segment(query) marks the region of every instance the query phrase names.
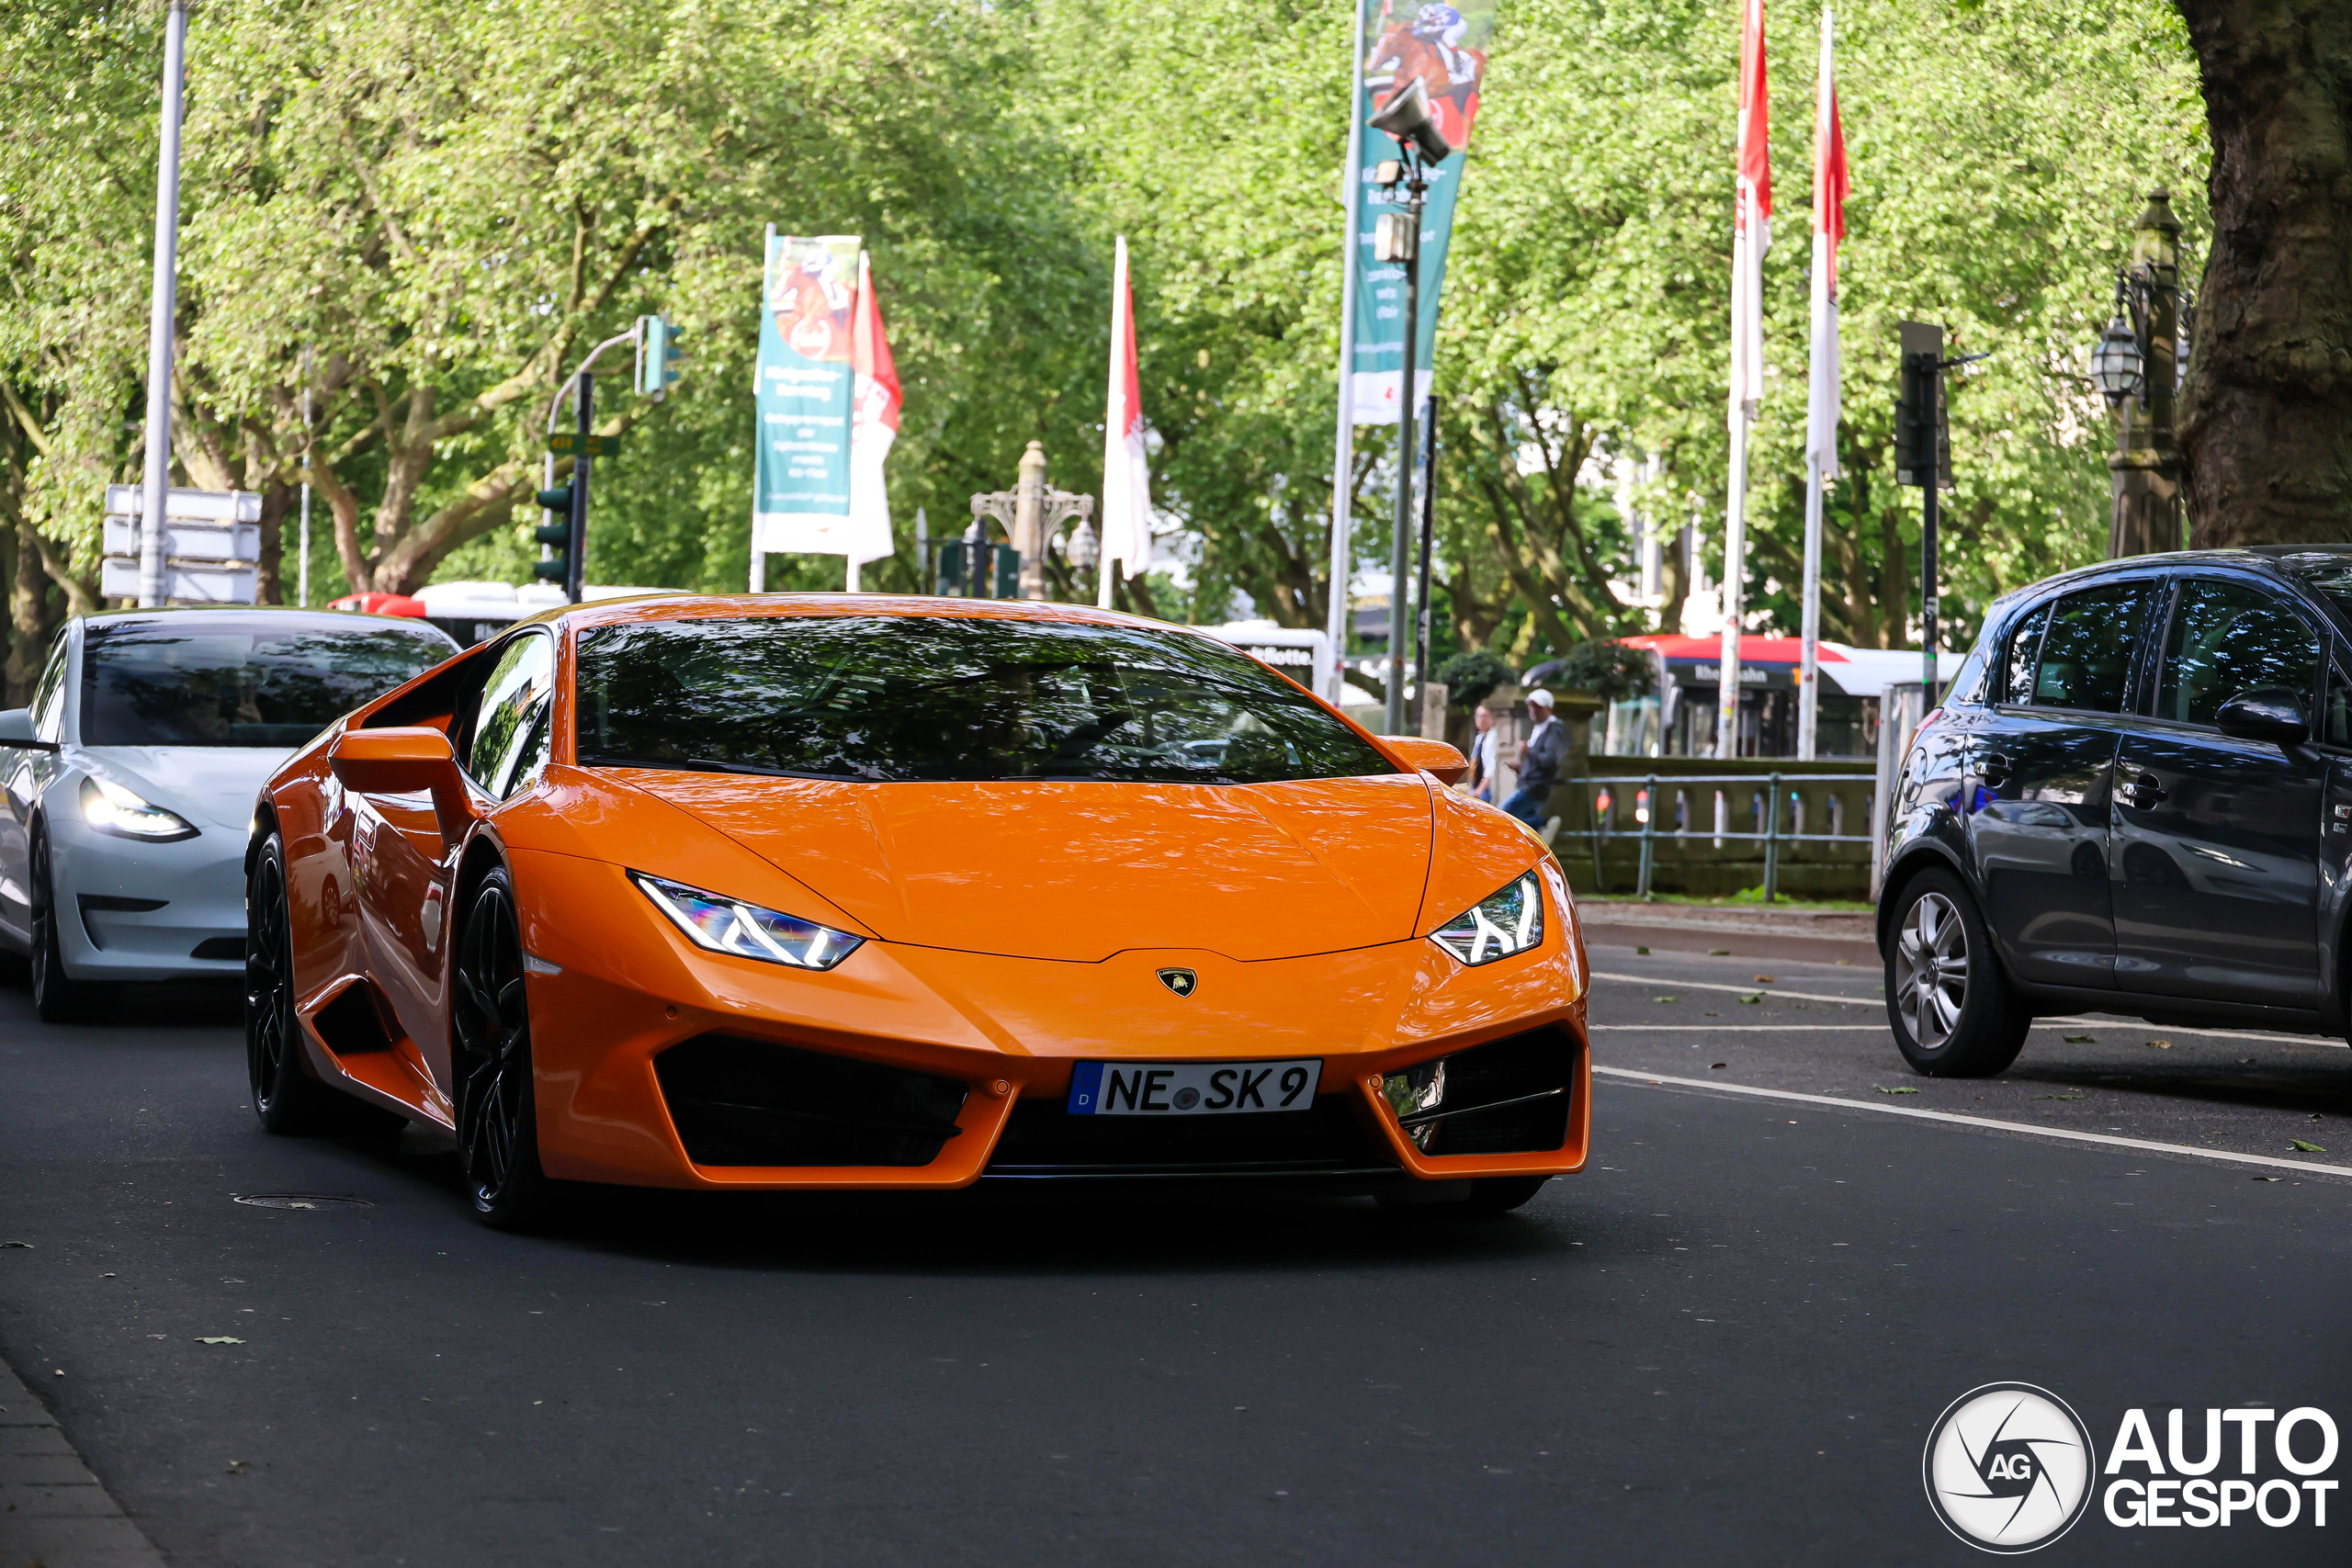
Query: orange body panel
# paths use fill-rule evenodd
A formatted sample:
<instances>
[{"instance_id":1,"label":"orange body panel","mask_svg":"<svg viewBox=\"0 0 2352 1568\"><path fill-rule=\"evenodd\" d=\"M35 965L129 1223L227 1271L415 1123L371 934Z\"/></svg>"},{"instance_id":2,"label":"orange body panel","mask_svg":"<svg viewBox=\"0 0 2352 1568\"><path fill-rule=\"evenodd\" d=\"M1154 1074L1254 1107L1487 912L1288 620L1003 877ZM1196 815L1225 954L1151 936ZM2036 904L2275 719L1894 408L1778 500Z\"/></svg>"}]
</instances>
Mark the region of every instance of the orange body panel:
<instances>
[{"instance_id":1,"label":"orange body panel","mask_svg":"<svg viewBox=\"0 0 2352 1568\"><path fill-rule=\"evenodd\" d=\"M976 1179L1020 1100L1067 1096L1077 1061L1321 1058L1323 1095L1340 1095L1407 1174L1427 1178L1566 1173L1585 1164L1589 1132L1585 961L1570 897L1554 861L1518 824L1414 773L1248 786L1095 783L854 784L572 765L572 638L585 626L690 615L950 615L1150 625L1069 606L827 597L613 602L552 615L560 637L551 761L536 784L502 803L478 791L362 795L336 777L329 754L383 710L385 729L450 728L447 716L415 711L449 671L497 651L479 648L349 717L292 760L270 784L264 805L287 846L297 996L311 1066L327 1081L426 1121L450 1122L449 974L468 887L487 859L510 871L523 919L541 1162L551 1177L686 1188L956 1187ZM969 1085L954 1138L921 1167L696 1167L670 1119L653 1066L663 1049L714 1032L947 1076ZM1422 1156L1379 1093L1382 1075L1469 1046L1548 1026L1574 1047L1567 1138L1558 1149L1501 1155ZM868 939L835 969L808 971L698 948L630 881L634 870L775 908ZM1538 949L1474 969L1429 941L1429 932L1535 866L1544 869L1545 937ZM1156 978L1167 967L1193 970L1198 984L1181 997Z\"/></svg>"}]
</instances>

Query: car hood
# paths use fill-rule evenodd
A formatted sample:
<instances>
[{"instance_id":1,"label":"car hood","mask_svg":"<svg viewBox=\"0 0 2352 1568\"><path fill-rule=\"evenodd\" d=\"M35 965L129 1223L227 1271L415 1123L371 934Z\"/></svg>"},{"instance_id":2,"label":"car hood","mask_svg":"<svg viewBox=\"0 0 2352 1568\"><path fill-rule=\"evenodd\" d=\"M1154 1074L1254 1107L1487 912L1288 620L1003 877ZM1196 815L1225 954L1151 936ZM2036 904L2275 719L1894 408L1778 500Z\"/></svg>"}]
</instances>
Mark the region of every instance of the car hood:
<instances>
[{"instance_id":1,"label":"car hood","mask_svg":"<svg viewBox=\"0 0 2352 1568\"><path fill-rule=\"evenodd\" d=\"M1009 956L1096 962L1130 949L1198 949L1245 961L1330 953L1411 938L1428 875L1433 827L1429 786L1419 773L1236 786L1026 781L884 784L632 771L628 781L729 835L833 903L886 941Z\"/></svg>"},{"instance_id":2,"label":"car hood","mask_svg":"<svg viewBox=\"0 0 2352 1568\"><path fill-rule=\"evenodd\" d=\"M198 827L245 832L253 821L257 796L263 785L294 751L288 748L109 746L78 748L78 754L106 776L135 791L151 803L179 814Z\"/></svg>"}]
</instances>

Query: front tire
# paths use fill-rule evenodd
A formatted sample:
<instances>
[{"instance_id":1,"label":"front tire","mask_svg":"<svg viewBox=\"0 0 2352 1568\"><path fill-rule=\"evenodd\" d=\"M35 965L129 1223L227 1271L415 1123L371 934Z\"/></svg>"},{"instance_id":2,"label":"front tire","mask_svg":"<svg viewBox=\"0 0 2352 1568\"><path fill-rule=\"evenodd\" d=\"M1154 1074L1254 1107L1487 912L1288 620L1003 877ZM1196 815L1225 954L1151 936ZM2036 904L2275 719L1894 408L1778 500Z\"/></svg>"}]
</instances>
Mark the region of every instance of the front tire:
<instances>
[{"instance_id":1,"label":"front tire","mask_svg":"<svg viewBox=\"0 0 2352 1568\"><path fill-rule=\"evenodd\" d=\"M264 1129L276 1135L300 1135L324 1130L339 1096L303 1071L300 1026L296 1009L289 903L282 840L274 832L265 841L247 879L245 1025L251 1102Z\"/></svg>"},{"instance_id":2,"label":"front tire","mask_svg":"<svg viewBox=\"0 0 2352 1568\"><path fill-rule=\"evenodd\" d=\"M1958 877L1939 868L1924 872L1904 886L1885 958L1885 991L1890 1022L1899 1051L1915 1072L1930 1077L1979 1077L1997 1076L2016 1059L2027 1038L2032 1015L2016 998L1994 952L1989 933L1973 900Z\"/></svg>"},{"instance_id":3,"label":"front tire","mask_svg":"<svg viewBox=\"0 0 2352 1568\"><path fill-rule=\"evenodd\" d=\"M91 988L69 977L62 964L60 917L55 893L53 861L45 828L36 824L28 844L30 921L29 981L37 1016L44 1022L58 1023L80 1021L89 1015L96 997Z\"/></svg>"},{"instance_id":4,"label":"front tire","mask_svg":"<svg viewBox=\"0 0 2352 1568\"><path fill-rule=\"evenodd\" d=\"M452 1052L457 1080L456 1123L465 1188L477 1217L497 1229L518 1228L544 1210L551 1190L537 1156L535 1095L524 959L515 899L508 874L502 868L489 872L476 889L459 937L452 979Z\"/></svg>"}]
</instances>

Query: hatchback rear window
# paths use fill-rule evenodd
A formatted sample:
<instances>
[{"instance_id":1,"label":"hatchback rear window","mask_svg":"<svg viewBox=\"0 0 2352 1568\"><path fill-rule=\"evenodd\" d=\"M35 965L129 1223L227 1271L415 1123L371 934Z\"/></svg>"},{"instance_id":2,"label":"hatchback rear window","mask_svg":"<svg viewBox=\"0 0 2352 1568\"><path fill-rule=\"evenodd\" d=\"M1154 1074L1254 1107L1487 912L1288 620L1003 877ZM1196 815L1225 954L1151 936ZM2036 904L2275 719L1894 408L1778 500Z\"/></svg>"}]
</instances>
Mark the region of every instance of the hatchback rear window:
<instances>
[{"instance_id":1,"label":"hatchback rear window","mask_svg":"<svg viewBox=\"0 0 2352 1568\"><path fill-rule=\"evenodd\" d=\"M833 615L664 620L592 628L581 637L578 664L578 753L582 765L683 769L880 782L1060 779L1239 784L1396 773L1372 745L1292 685L1243 656L1200 637L1078 623L1036 623L982 617Z\"/></svg>"}]
</instances>

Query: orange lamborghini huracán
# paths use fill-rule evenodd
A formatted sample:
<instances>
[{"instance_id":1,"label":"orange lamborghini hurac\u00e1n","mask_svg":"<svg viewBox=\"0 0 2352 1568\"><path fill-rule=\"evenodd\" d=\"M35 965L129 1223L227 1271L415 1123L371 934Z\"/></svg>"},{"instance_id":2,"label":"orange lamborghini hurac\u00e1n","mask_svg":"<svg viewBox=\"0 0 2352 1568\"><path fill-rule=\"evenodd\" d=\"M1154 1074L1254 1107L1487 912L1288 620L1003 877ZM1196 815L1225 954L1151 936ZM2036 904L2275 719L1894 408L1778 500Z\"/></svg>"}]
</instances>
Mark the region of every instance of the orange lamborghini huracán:
<instances>
[{"instance_id":1,"label":"orange lamborghini hurac\u00e1n","mask_svg":"<svg viewBox=\"0 0 2352 1568\"><path fill-rule=\"evenodd\" d=\"M983 1178L1228 1178L1333 1182L1492 1213L1585 1162L1589 1118L1584 955L1567 888L1543 846L1504 814L1445 790L1464 764L1443 743L1370 736L1274 671L1199 633L1061 604L832 596L639 599L553 611L438 667L334 725L265 786L249 855L248 1053L254 1108L272 1132L314 1125L342 1094L454 1133L473 1205L494 1224L526 1216L557 1180L715 1189L960 1187Z\"/></svg>"}]
</instances>

